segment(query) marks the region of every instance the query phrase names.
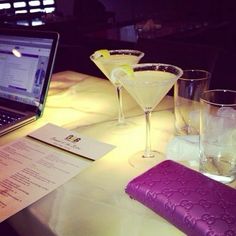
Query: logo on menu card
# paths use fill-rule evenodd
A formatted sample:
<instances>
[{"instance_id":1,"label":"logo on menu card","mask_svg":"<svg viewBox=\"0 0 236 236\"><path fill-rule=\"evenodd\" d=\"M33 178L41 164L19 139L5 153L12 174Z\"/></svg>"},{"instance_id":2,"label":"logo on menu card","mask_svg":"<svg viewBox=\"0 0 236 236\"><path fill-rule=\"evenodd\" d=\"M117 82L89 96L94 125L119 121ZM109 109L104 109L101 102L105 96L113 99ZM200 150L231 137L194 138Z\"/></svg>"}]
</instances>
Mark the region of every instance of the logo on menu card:
<instances>
[{"instance_id":1,"label":"logo on menu card","mask_svg":"<svg viewBox=\"0 0 236 236\"><path fill-rule=\"evenodd\" d=\"M52 140L52 144L53 144L64 149L76 149L80 150L80 148L81 147L77 146L80 141L81 141L81 138L78 137L72 134L69 135L62 139L56 137L52 137L51 140Z\"/></svg>"},{"instance_id":2,"label":"logo on menu card","mask_svg":"<svg viewBox=\"0 0 236 236\"><path fill-rule=\"evenodd\" d=\"M77 143L82 139L76 136L71 134L71 135L68 136L64 139L73 143Z\"/></svg>"}]
</instances>

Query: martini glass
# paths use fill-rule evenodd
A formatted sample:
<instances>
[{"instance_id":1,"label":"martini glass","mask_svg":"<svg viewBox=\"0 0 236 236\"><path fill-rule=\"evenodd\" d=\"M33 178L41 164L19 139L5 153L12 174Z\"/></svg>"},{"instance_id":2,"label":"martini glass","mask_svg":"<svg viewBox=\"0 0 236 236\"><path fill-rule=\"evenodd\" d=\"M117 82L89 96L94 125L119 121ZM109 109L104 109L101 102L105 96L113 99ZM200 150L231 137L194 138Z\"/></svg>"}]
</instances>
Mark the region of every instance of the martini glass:
<instances>
[{"instance_id":1,"label":"martini glass","mask_svg":"<svg viewBox=\"0 0 236 236\"><path fill-rule=\"evenodd\" d=\"M115 78L111 79L111 71L115 68L122 65L130 65L138 63L140 60L144 55L144 53L140 51L136 50L123 49L113 50L109 50L104 49L96 51L89 57L103 73L112 83L115 86L117 94L118 106L118 125L122 125L125 124L125 120L124 116L122 98L122 86L119 81Z\"/></svg>"},{"instance_id":2,"label":"martini glass","mask_svg":"<svg viewBox=\"0 0 236 236\"><path fill-rule=\"evenodd\" d=\"M181 69L175 66L166 64L148 64L144 63L131 66L122 66L113 70L112 73L112 77L113 77L120 81L120 82L130 95L133 97L143 110L145 114L146 124L146 141L145 150L136 154L129 159L130 164L135 167L141 167L145 166L149 167L157 163L163 155L159 152L151 150L151 140L150 133L151 125L150 123L151 113L155 107L156 107L171 88L177 80L183 73Z\"/></svg>"}]
</instances>

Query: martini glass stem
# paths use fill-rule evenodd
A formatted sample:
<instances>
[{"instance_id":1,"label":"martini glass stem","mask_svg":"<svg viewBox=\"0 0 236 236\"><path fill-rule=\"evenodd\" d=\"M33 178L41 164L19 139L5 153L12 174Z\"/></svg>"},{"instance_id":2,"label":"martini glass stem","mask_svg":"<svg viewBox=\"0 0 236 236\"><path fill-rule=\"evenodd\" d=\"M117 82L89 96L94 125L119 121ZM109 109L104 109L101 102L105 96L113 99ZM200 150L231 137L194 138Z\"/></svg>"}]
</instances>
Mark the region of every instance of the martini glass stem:
<instances>
[{"instance_id":1,"label":"martini glass stem","mask_svg":"<svg viewBox=\"0 0 236 236\"><path fill-rule=\"evenodd\" d=\"M124 117L123 109L122 94L122 86L117 86L116 88L117 92L118 104L118 110L119 108L118 113L118 122L119 124L123 124L125 120Z\"/></svg>"},{"instance_id":2,"label":"martini glass stem","mask_svg":"<svg viewBox=\"0 0 236 236\"><path fill-rule=\"evenodd\" d=\"M150 158L155 156L152 154L151 147L151 121L150 123L151 115L151 111L145 111L146 128L146 145L145 150L143 156L143 158Z\"/></svg>"}]
</instances>

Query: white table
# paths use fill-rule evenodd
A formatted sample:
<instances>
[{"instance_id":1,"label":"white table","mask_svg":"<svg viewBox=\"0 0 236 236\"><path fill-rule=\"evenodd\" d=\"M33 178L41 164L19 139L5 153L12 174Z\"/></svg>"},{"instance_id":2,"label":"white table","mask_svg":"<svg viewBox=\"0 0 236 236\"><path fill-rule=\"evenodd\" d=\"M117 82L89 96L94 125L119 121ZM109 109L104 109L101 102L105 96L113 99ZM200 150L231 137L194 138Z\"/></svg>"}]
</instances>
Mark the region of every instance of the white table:
<instances>
[{"instance_id":1,"label":"white table","mask_svg":"<svg viewBox=\"0 0 236 236\"><path fill-rule=\"evenodd\" d=\"M43 117L37 121L1 138L0 145L25 135L49 122L78 132L108 143L116 145L116 148L97 161L88 163L88 167L70 181L50 194L13 216L8 220L21 236L49 236L53 235L62 236L125 236L129 235L136 236L168 235L175 236L184 234L159 216L144 206L128 197L124 191L126 184L133 178L145 170L131 167L128 162L128 158L134 153L144 148L145 138L145 125L143 112L130 96L124 91L124 105L126 118L132 123L126 128L117 127L113 124L117 117L117 111L115 89L109 81L78 73L68 71L53 75L52 81ZM152 140L153 148L165 152L166 145L173 136L173 98L166 96L152 116Z\"/></svg>"}]
</instances>

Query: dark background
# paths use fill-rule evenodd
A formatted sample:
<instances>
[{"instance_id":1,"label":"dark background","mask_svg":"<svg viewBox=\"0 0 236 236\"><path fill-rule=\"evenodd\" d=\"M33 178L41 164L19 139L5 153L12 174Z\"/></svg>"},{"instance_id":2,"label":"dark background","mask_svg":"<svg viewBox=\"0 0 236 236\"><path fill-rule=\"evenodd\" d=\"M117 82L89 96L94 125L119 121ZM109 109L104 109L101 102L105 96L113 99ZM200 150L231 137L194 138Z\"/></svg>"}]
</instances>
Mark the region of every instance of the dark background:
<instances>
[{"instance_id":1,"label":"dark background","mask_svg":"<svg viewBox=\"0 0 236 236\"><path fill-rule=\"evenodd\" d=\"M236 89L235 75L236 49L236 33L235 29L236 5L235 1L231 0L200 0L196 1L182 0L131 0L127 1L123 0L103 0L99 1L95 0L77 0L71 3L73 5L71 13L61 12L62 15L71 15L76 19L70 30L65 32L62 28L62 44L67 45L74 45L75 49L67 48L67 53L71 50L77 49L76 56L81 55L84 59L79 62L79 58L71 60L71 64L60 68L64 70L67 68L93 74L99 76L103 76L97 69L88 59L89 54L94 50L101 48L122 48L126 47L139 49L145 51L145 56L142 62L163 62L175 64L185 69L190 69L195 68L208 70L212 73L211 88L221 88ZM96 33L104 29L117 28L127 25L137 24L138 22L147 21L149 18L162 25L162 30L167 29L170 24L174 33L160 37L153 36L140 38L135 42L120 41L113 37L111 38L108 33L103 33L98 38ZM58 9L62 9L63 2L58 3ZM61 64L60 59L58 56L58 64ZM57 64L55 70L60 70ZM88 31L90 36L86 37ZM82 46L84 50L79 47Z\"/></svg>"},{"instance_id":2,"label":"dark background","mask_svg":"<svg viewBox=\"0 0 236 236\"><path fill-rule=\"evenodd\" d=\"M119 48L131 48L143 50L146 54L141 62L163 62L173 64L179 66L184 69L204 69L208 70L212 73L211 88L236 89L235 76L236 42L235 19L236 13L234 0L200 0L196 1L186 0L84 0L56 0L56 11L52 14L48 14L40 16L45 24L42 26L30 26L27 28L50 30L54 30L59 32L61 36L59 48L54 70L54 72L66 70L73 70L98 76L103 77L103 75L89 59L93 51L102 48L112 49ZM121 39L121 34L119 30L122 26L142 24L151 19L156 24L161 25L161 30L154 32L151 31L139 36L137 40L132 39L131 31L126 31L126 36ZM2 20L3 27L24 27L18 25L19 18L14 15ZM34 19L34 15L21 16L30 20Z\"/></svg>"}]
</instances>

